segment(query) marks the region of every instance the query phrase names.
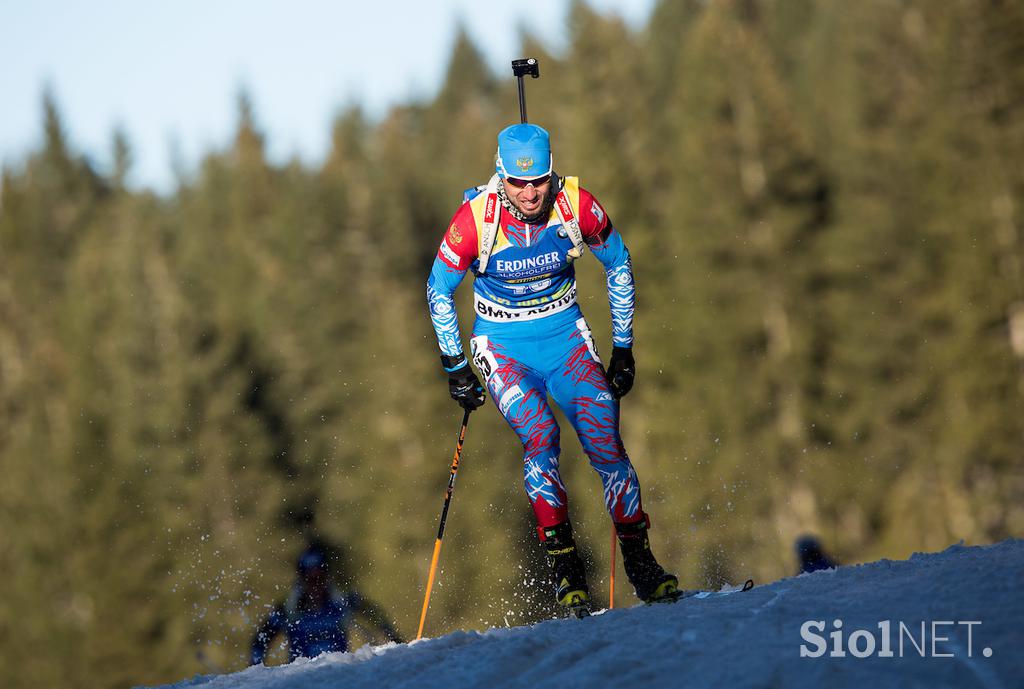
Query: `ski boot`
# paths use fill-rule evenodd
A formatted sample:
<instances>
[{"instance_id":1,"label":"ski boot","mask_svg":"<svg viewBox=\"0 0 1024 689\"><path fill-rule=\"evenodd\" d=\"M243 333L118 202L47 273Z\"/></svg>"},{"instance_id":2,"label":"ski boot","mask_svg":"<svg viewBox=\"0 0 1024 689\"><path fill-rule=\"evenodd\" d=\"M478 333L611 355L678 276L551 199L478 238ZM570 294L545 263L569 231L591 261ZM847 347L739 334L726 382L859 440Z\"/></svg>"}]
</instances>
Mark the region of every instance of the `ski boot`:
<instances>
[{"instance_id":1,"label":"ski boot","mask_svg":"<svg viewBox=\"0 0 1024 689\"><path fill-rule=\"evenodd\" d=\"M590 616L590 598L583 564L579 556L573 536L571 524L567 521L551 527L539 527L538 532L546 550L548 563L555 583L555 596L557 604L564 607L571 616L578 618Z\"/></svg>"},{"instance_id":2,"label":"ski boot","mask_svg":"<svg viewBox=\"0 0 1024 689\"><path fill-rule=\"evenodd\" d=\"M637 597L646 603L665 602L673 602L679 599L683 593L678 587L678 580L676 576L665 572L655 559L651 551L647 534L649 519L645 514L641 520L631 523L616 523L615 527L623 556L624 569L630 582L633 586Z\"/></svg>"}]
</instances>

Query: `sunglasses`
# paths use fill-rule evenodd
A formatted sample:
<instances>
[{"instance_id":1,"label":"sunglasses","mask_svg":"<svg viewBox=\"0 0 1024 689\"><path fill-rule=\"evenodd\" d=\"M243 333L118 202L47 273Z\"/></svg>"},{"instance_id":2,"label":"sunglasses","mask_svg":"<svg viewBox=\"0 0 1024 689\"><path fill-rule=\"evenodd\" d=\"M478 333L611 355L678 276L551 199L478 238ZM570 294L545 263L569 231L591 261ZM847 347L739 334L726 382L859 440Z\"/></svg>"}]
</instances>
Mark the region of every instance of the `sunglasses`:
<instances>
[{"instance_id":1,"label":"sunglasses","mask_svg":"<svg viewBox=\"0 0 1024 689\"><path fill-rule=\"evenodd\" d=\"M505 177L505 182L516 188L524 188L528 185L532 185L536 188L546 184L550 179L552 175L548 174L541 177L527 180L511 177Z\"/></svg>"}]
</instances>

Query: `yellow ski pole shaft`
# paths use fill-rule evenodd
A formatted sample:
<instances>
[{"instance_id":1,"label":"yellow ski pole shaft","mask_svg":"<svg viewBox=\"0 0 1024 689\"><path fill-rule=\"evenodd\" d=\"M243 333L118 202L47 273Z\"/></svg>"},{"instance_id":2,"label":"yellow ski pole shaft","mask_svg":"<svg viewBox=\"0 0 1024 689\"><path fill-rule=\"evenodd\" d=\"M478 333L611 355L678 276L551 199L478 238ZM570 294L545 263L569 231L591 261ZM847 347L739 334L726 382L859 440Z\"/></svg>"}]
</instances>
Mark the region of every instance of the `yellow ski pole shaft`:
<instances>
[{"instance_id":1,"label":"yellow ski pole shaft","mask_svg":"<svg viewBox=\"0 0 1024 689\"><path fill-rule=\"evenodd\" d=\"M466 409L464 416L450 471L445 500L440 519L440 523L432 557L425 596L422 608L418 631L416 639L421 639L425 623L426 616L439 558L446 521L453 492L469 418L470 410Z\"/></svg>"}]
</instances>

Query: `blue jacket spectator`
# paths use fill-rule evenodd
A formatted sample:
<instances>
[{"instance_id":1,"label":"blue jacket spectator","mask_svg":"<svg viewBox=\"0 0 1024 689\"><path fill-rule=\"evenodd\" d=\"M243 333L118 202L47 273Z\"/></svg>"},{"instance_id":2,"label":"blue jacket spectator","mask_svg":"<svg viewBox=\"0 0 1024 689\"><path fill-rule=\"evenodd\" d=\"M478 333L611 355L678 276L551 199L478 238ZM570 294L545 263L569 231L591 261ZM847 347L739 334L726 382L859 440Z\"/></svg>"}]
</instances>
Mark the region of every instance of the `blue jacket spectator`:
<instances>
[{"instance_id":1,"label":"blue jacket spectator","mask_svg":"<svg viewBox=\"0 0 1024 689\"><path fill-rule=\"evenodd\" d=\"M290 661L302 657L315 657L324 653L348 651L348 627L355 622L354 616L358 615L370 622L390 640L401 643L401 638L377 607L354 592L346 593L337 590L330 582L327 552L321 546L310 546L300 557L297 566L297 580L286 600L275 606L269 616L258 628L251 645L251 664L263 663L271 643L279 633L284 632L287 638Z\"/></svg>"},{"instance_id":2,"label":"blue jacket spectator","mask_svg":"<svg viewBox=\"0 0 1024 689\"><path fill-rule=\"evenodd\" d=\"M835 568L838 564L824 553L821 543L815 536L806 535L799 538L795 543L795 549L799 564L799 574Z\"/></svg>"}]
</instances>

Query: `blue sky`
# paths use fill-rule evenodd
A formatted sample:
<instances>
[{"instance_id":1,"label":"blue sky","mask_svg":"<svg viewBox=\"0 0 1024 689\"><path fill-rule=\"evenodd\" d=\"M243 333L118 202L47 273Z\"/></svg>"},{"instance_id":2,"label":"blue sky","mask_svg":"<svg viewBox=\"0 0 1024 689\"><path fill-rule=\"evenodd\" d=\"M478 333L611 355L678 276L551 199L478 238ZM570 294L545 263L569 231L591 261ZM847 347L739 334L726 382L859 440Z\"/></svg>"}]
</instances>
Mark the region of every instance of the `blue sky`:
<instances>
[{"instance_id":1,"label":"blue sky","mask_svg":"<svg viewBox=\"0 0 1024 689\"><path fill-rule=\"evenodd\" d=\"M0 0L0 163L15 166L41 139L41 96L47 84L53 90L74 146L101 166L108 163L112 133L116 125L127 131L135 162L131 183L165 189L171 184L171 151L175 148L188 167L204 152L226 143L235 123L237 93L243 85L252 97L259 124L267 134L270 155L278 161L296 153L312 163L326 150L332 116L341 107L359 101L371 115L380 115L391 104L433 96L443 76L459 22L468 28L494 70L506 70L519 49L519 27L525 27L554 51L563 47L569 0L536 0L532 3L491 3L467 0L353 2L205 0L60 2ZM616 12L637 29L645 23L655 0L587 0L601 12Z\"/></svg>"}]
</instances>

